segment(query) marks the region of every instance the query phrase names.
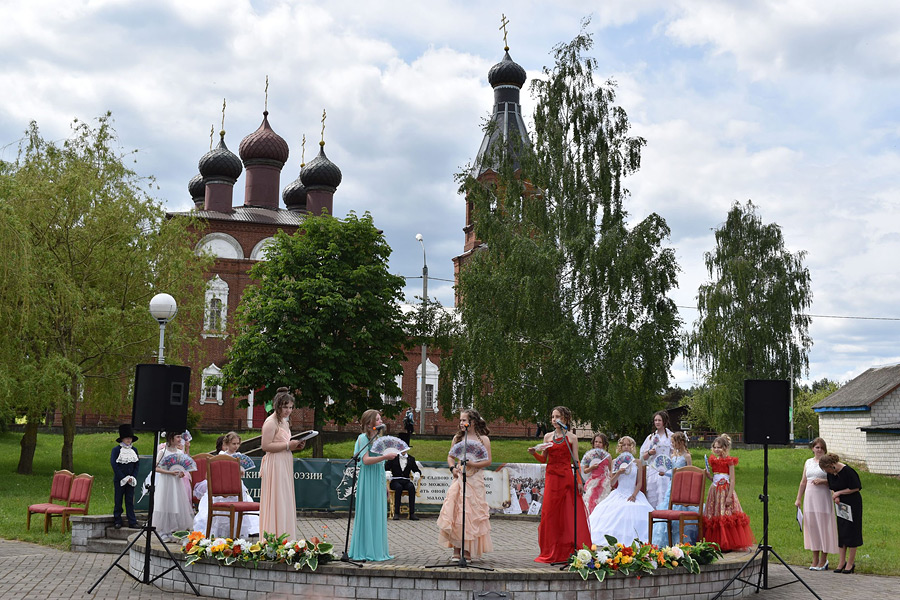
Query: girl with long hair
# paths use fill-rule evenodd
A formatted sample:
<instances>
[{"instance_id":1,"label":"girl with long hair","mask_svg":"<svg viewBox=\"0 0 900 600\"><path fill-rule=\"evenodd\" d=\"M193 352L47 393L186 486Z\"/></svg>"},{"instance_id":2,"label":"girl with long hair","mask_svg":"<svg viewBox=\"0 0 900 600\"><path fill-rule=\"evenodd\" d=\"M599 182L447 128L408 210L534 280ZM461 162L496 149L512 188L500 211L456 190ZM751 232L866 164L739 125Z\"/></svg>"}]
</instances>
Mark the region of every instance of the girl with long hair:
<instances>
[{"instance_id":1,"label":"girl with long hair","mask_svg":"<svg viewBox=\"0 0 900 600\"><path fill-rule=\"evenodd\" d=\"M387 522L386 473L382 462L391 458L391 454L379 455L369 448L362 454L356 493L356 513L348 556L355 560L380 561L392 559L388 547ZM370 408L364 412L360 420L362 432L357 438L354 449L354 455L381 434L383 422L380 412Z\"/></svg>"},{"instance_id":2,"label":"girl with long hair","mask_svg":"<svg viewBox=\"0 0 900 600\"><path fill-rule=\"evenodd\" d=\"M273 410L262 425L261 447L266 453L260 465L260 537L264 532L277 535L286 534L290 540L296 539L296 503L294 489L294 477L293 452L303 448L305 443L291 439L289 420L294 408L294 398L287 387L279 387L273 400Z\"/></svg>"}]
</instances>

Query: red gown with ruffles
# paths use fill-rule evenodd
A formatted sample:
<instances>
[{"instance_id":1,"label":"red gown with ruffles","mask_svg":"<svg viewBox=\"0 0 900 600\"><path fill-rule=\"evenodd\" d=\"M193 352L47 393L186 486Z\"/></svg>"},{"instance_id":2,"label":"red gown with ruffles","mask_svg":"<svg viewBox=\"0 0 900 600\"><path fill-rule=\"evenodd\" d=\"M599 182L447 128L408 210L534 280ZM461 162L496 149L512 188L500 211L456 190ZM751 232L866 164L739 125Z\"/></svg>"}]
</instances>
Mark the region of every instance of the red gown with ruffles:
<instances>
[{"instance_id":1,"label":"red gown with ruffles","mask_svg":"<svg viewBox=\"0 0 900 600\"><path fill-rule=\"evenodd\" d=\"M736 493L732 492L732 504L730 508L726 507L729 484L729 466L738 464L738 457L725 457L721 458L713 456L708 459L715 480L708 490L707 500L704 506L704 518L703 522L705 541L717 543L722 551L743 550L751 547L754 543L754 539L747 515L743 512Z\"/></svg>"},{"instance_id":2,"label":"red gown with ruffles","mask_svg":"<svg viewBox=\"0 0 900 600\"><path fill-rule=\"evenodd\" d=\"M587 515L581 495L576 493L569 450L563 438L563 443L554 443L546 452L547 461L541 519L538 531L539 538L540 556L535 559L536 562L549 563L567 561L574 552L585 544L590 546L592 542L587 520ZM577 526L577 548L573 548L573 525Z\"/></svg>"}]
</instances>

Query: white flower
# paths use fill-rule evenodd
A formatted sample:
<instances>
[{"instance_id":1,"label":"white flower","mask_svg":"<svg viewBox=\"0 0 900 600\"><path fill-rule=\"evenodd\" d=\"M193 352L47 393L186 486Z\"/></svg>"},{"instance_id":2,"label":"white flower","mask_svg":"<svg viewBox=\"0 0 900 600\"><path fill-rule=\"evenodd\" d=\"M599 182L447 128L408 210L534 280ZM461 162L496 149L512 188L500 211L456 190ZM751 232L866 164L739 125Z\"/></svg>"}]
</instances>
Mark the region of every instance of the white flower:
<instances>
[{"instance_id":1,"label":"white flower","mask_svg":"<svg viewBox=\"0 0 900 600\"><path fill-rule=\"evenodd\" d=\"M217 538L213 541L212 545L218 546L219 545L226 545L227 543L226 539L222 538Z\"/></svg>"},{"instance_id":2,"label":"white flower","mask_svg":"<svg viewBox=\"0 0 900 600\"><path fill-rule=\"evenodd\" d=\"M199 545L202 547L206 547L210 546L212 542L209 538L204 538L199 541Z\"/></svg>"},{"instance_id":3,"label":"white flower","mask_svg":"<svg viewBox=\"0 0 900 600\"><path fill-rule=\"evenodd\" d=\"M668 548L666 553L676 559L680 559L684 557L684 552L680 547L676 546L674 547Z\"/></svg>"},{"instance_id":4,"label":"white flower","mask_svg":"<svg viewBox=\"0 0 900 600\"><path fill-rule=\"evenodd\" d=\"M306 545L306 543L305 539L301 539L296 543L301 546L301 547Z\"/></svg>"},{"instance_id":5,"label":"white flower","mask_svg":"<svg viewBox=\"0 0 900 600\"><path fill-rule=\"evenodd\" d=\"M296 553L296 552L292 547L289 551L288 549L287 555L289 558L294 556Z\"/></svg>"},{"instance_id":6,"label":"white flower","mask_svg":"<svg viewBox=\"0 0 900 600\"><path fill-rule=\"evenodd\" d=\"M299 563L294 563L294 569L299 571L300 570L302 569L303 565L302 563L298 562Z\"/></svg>"},{"instance_id":7,"label":"white flower","mask_svg":"<svg viewBox=\"0 0 900 600\"><path fill-rule=\"evenodd\" d=\"M590 562L592 558L591 551L584 549L582 549L577 552L576 556L578 560L584 563Z\"/></svg>"},{"instance_id":8,"label":"white flower","mask_svg":"<svg viewBox=\"0 0 900 600\"><path fill-rule=\"evenodd\" d=\"M596 553L596 559L598 563L603 563L610 559L609 553L605 550L598 550Z\"/></svg>"},{"instance_id":9,"label":"white flower","mask_svg":"<svg viewBox=\"0 0 900 600\"><path fill-rule=\"evenodd\" d=\"M233 545L243 547L248 546L251 544L249 542L241 538L239 538L234 540Z\"/></svg>"}]
</instances>

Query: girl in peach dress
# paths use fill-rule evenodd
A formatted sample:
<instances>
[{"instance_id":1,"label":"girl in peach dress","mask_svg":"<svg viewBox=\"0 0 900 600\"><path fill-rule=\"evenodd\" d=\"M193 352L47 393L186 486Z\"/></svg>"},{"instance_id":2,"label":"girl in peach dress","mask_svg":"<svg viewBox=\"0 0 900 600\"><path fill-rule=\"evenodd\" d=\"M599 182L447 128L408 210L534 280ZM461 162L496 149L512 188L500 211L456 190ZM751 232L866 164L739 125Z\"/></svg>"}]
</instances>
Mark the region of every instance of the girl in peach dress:
<instances>
[{"instance_id":1,"label":"girl in peach dress","mask_svg":"<svg viewBox=\"0 0 900 600\"><path fill-rule=\"evenodd\" d=\"M261 447L266 453L262 460L260 468L261 489L260 494L260 538L265 533L279 535L287 534L289 540L296 540L296 504L294 490L293 452L303 448L305 443L290 439L289 418L294 408L294 398L285 387L279 388L273 401L273 412L263 423Z\"/></svg>"}]
</instances>

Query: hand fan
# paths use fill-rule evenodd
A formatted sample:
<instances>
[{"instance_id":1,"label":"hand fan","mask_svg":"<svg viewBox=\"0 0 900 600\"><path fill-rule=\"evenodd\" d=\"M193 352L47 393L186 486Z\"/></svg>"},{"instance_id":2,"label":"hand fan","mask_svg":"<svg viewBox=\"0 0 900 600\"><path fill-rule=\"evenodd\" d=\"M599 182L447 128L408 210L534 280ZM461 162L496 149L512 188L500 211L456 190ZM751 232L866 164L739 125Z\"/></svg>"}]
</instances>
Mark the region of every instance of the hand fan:
<instances>
[{"instance_id":1,"label":"hand fan","mask_svg":"<svg viewBox=\"0 0 900 600\"><path fill-rule=\"evenodd\" d=\"M621 466L625 465L631 465L634 461L634 457L631 453L627 452L623 452L617 456L613 464L612 472L618 471Z\"/></svg>"},{"instance_id":2,"label":"hand fan","mask_svg":"<svg viewBox=\"0 0 900 600\"><path fill-rule=\"evenodd\" d=\"M589 467L592 461L597 460L602 462L602 461L610 456L609 453L602 449L598 448L592 448L586 452L581 461L582 468L585 469Z\"/></svg>"},{"instance_id":3,"label":"hand fan","mask_svg":"<svg viewBox=\"0 0 900 600\"><path fill-rule=\"evenodd\" d=\"M451 448L448 454L452 457L462 461L464 457L469 461L480 462L488 459L488 454L485 446L481 443L475 440L464 440L454 444Z\"/></svg>"},{"instance_id":4,"label":"hand fan","mask_svg":"<svg viewBox=\"0 0 900 600\"><path fill-rule=\"evenodd\" d=\"M541 452L551 447L553 444L548 442L544 442L536 445L534 448L536 452Z\"/></svg>"},{"instance_id":5,"label":"hand fan","mask_svg":"<svg viewBox=\"0 0 900 600\"><path fill-rule=\"evenodd\" d=\"M656 454L653 458L651 462L651 466L661 473L664 473L671 470L673 467L673 463L672 459L668 456L660 454Z\"/></svg>"},{"instance_id":6,"label":"hand fan","mask_svg":"<svg viewBox=\"0 0 900 600\"><path fill-rule=\"evenodd\" d=\"M381 455L392 452L398 454L409 450L408 444L399 438L392 436L384 436L376 439L370 446L371 452Z\"/></svg>"},{"instance_id":7,"label":"hand fan","mask_svg":"<svg viewBox=\"0 0 900 600\"><path fill-rule=\"evenodd\" d=\"M243 469L246 471L255 468L255 463L252 458L244 454L238 452L231 455L234 457L239 459L242 470Z\"/></svg>"},{"instance_id":8,"label":"hand fan","mask_svg":"<svg viewBox=\"0 0 900 600\"><path fill-rule=\"evenodd\" d=\"M158 464L159 468L171 470L196 471L197 469L197 463L189 456L182 453L167 454Z\"/></svg>"}]
</instances>

